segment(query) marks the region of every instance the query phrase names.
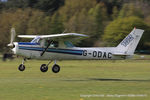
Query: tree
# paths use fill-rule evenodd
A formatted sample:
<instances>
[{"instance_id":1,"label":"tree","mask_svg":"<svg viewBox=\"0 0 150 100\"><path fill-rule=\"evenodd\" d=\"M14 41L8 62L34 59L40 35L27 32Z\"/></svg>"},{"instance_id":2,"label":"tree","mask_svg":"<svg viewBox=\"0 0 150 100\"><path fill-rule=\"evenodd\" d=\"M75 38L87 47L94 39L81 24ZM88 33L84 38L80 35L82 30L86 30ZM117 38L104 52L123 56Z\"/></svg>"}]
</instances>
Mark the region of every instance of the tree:
<instances>
[{"instance_id":1,"label":"tree","mask_svg":"<svg viewBox=\"0 0 150 100\"><path fill-rule=\"evenodd\" d=\"M129 17L132 16L136 16L141 18L145 17L144 16L141 10L140 6L136 6L135 4L131 3L128 4L127 2L126 5L125 3L119 13L119 18Z\"/></svg>"},{"instance_id":2,"label":"tree","mask_svg":"<svg viewBox=\"0 0 150 100\"><path fill-rule=\"evenodd\" d=\"M46 34L50 34L50 17L45 15L44 13L38 10L33 10L31 14L31 16L28 22L27 34L37 34L35 35L39 34L37 35L42 34L40 35Z\"/></svg>"},{"instance_id":3,"label":"tree","mask_svg":"<svg viewBox=\"0 0 150 100\"><path fill-rule=\"evenodd\" d=\"M81 12L84 8L88 13L89 9L91 9L91 8L96 6L96 0L65 0L65 5L59 9L59 13L61 17L62 16L63 21L66 25L67 24L69 19L74 16L77 12Z\"/></svg>"},{"instance_id":4,"label":"tree","mask_svg":"<svg viewBox=\"0 0 150 100\"><path fill-rule=\"evenodd\" d=\"M149 16L145 18L145 23L147 23L150 27L150 16Z\"/></svg>"},{"instance_id":5,"label":"tree","mask_svg":"<svg viewBox=\"0 0 150 100\"><path fill-rule=\"evenodd\" d=\"M82 9L82 10L81 12L77 12L74 16L72 16L68 22L68 25L67 23L65 27L67 30L67 32L74 32L79 33L86 34L90 37L89 38L83 39L82 41L78 41L76 44L79 46L91 46L93 45L95 41L91 39L93 39L94 38L90 38L95 35L93 35L94 33L95 26L94 22L93 17L91 17L86 9Z\"/></svg>"},{"instance_id":6,"label":"tree","mask_svg":"<svg viewBox=\"0 0 150 100\"><path fill-rule=\"evenodd\" d=\"M33 7L37 4L38 0L26 0L27 2L27 7L35 8Z\"/></svg>"},{"instance_id":7,"label":"tree","mask_svg":"<svg viewBox=\"0 0 150 100\"><path fill-rule=\"evenodd\" d=\"M46 14L38 10L34 10L30 8L23 10L24 9L10 10L3 11L0 15L0 31L1 29L0 34L0 43L1 49L7 45L10 41L10 30L13 26L16 30L17 35L20 34L26 35L27 34L39 34L37 35L42 34L42 35L45 34L50 34L51 32L50 21L51 23L50 17L45 15ZM24 41L24 39L16 38L16 41ZM7 37L9 38L6 38Z\"/></svg>"},{"instance_id":8,"label":"tree","mask_svg":"<svg viewBox=\"0 0 150 100\"><path fill-rule=\"evenodd\" d=\"M27 7L28 3L27 5L27 0L7 0L6 4L5 2L6 7L4 7L8 9L17 8L23 8Z\"/></svg>"},{"instance_id":9,"label":"tree","mask_svg":"<svg viewBox=\"0 0 150 100\"><path fill-rule=\"evenodd\" d=\"M102 3L98 3L100 4L97 4L95 8L94 7L93 11L90 12L94 14L91 15L93 15L95 26L95 37L99 36L97 37L100 38L100 37L103 33L104 25L105 20L106 22L107 16L107 11L106 13L107 10L104 4Z\"/></svg>"},{"instance_id":10,"label":"tree","mask_svg":"<svg viewBox=\"0 0 150 100\"><path fill-rule=\"evenodd\" d=\"M94 27L94 22L93 17L90 16L94 16L88 13L90 9L96 6L96 0L91 0L93 1L89 0L66 0L65 3L65 4L60 10L59 8L59 13L62 19L63 24L65 28L67 31L68 32L75 32L82 33L90 35L90 36L94 34L93 29L94 31L95 25ZM78 45L82 46L84 44L85 44L84 46L89 46L93 45L94 41L88 41L86 40ZM88 39L89 40L92 38ZM85 43L86 41L86 44Z\"/></svg>"},{"instance_id":11,"label":"tree","mask_svg":"<svg viewBox=\"0 0 150 100\"><path fill-rule=\"evenodd\" d=\"M55 11L61 6L64 5L64 0L38 0L38 2L33 6L36 8L48 13L49 14L51 14L51 16L54 12Z\"/></svg>"},{"instance_id":12,"label":"tree","mask_svg":"<svg viewBox=\"0 0 150 100\"><path fill-rule=\"evenodd\" d=\"M45 12L50 15L52 15L54 12L55 11L61 6L64 5L64 0L7 0L6 4L5 2L6 7L4 8L8 9L12 9L23 8L30 8L28 7L33 8L35 8L39 10L41 10Z\"/></svg>"},{"instance_id":13,"label":"tree","mask_svg":"<svg viewBox=\"0 0 150 100\"><path fill-rule=\"evenodd\" d=\"M0 21L0 31L1 29L0 34L0 45L2 50L3 48L4 47L10 42L10 29L13 27L17 28L16 29L16 33L19 34L26 34L27 25L28 19L29 21L30 13L31 9L21 10L22 9L18 9L15 11L10 11L12 10L6 11L1 12L0 17L1 18Z\"/></svg>"},{"instance_id":14,"label":"tree","mask_svg":"<svg viewBox=\"0 0 150 100\"><path fill-rule=\"evenodd\" d=\"M119 9L121 9L121 8L124 3L123 1L127 2L126 1L128 0L97 0L98 3L102 2L103 3L106 5L107 9L107 12L110 16L113 12L113 8L116 7Z\"/></svg>"},{"instance_id":15,"label":"tree","mask_svg":"<svg viewBox=\"0 0 150 100\"><path fill-rule=\"evenodd\" d=\"M89 12L90 15L89 18L92 19L93 23L92 21L93 24L92 33L90 34L91 38L94 42L93 45L95 46L99 46L100 45L99 42L101 39L101 37L103 34L104 27L106 26L107 20L108 19L107 14L107 10L104 4L105 3L98 3L95 7L90 9Z\"/></svg>"},{"instance_id":16,"label":"tree","mask_svg":"<svg viewBox=\"0 0 150 100\"><path fill-rule=\"evenodd\" d=\"M0 0L0 12L5 6L4 2L1 2Z\"/></svg>"},{"instance_id":17,"label":"tree","mask_svg":"<svg viewBox=\"0 0 150 100\"><path fill-rule=\"evenodd\" d=\"M104 41L108 42L105 44L110 44L107 46L115 46L120 43L120 40L121 42L123 38L128 34L129 34L134 27L138 28L143 29L145 30L144 34L140 43L140 49L143 48L147 48L147 43L149 43L150 41L148 37L150 37L150 28L149 30L150 26L149 28L144 21L140 18L132 16L133 17L128 17L121 19L117 19L111 22L105 29L103 37L103 41ZM150 45L149 46L150 48Z\"/></svg>"},{"instance_id":18,"label":"tree","mask_svg":"<svg viewBox=\"0 0 150 100\"><path fill-rule=\"evenodd\" d=\"M51 20L50 24L51 22L51 28L50 26L51 30L51 34L58 34L63 32L64 31L64 27L62 22L61 19L61 18L58 13L56 13L52 16Z\"/></svg>"},{"instance_id":19,"label":"tree","mask_svg":"<svg viewBox=\"0 0 150 100\"><path fill-rule=\"evenodd\" d=\"M115 6L113 9L113 11L112 15L111 15L113 20L117 18L118 16L118 12L119 14L118 8Z\"/></svg>"}]
</instances>

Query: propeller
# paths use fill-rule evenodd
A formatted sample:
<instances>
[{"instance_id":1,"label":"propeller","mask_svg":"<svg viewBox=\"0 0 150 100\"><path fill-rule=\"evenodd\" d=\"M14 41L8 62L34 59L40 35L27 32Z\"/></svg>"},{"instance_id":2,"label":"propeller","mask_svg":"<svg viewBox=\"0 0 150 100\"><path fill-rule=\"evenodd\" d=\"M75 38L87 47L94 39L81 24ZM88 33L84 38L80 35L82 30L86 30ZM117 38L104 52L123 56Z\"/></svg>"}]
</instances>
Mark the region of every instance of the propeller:
<instances>
[{"instance_id":1,"label":"propeller","mask_svg":"<svg viewBox=\"0 0 150 100\"><path fill-rule=\"evenodd\" d=\"M7 45L10 47L14 47L14 44L13 43L16 35L15 28L11 28L11 36L10 43Z\"/></svg>"}]
</instances>

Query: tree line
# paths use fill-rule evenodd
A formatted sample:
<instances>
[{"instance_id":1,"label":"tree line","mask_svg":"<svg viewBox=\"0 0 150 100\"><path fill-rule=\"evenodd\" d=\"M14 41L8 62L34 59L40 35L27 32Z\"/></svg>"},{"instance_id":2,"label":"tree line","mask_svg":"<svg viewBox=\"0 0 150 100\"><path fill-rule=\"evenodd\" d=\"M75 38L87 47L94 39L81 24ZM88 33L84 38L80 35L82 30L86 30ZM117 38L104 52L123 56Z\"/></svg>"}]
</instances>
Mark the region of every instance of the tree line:
<instances>
[{"instance_id":1,"label":"tree line","mask_svg":"<svg viewBox=\"0 0 150 100\"><path fill-rule=\"evenodd\" d=\"M56 34L66 32L73 32L85 34L89 35L89 37L80 41L75 44L78 46L116 46L134 27L144 29L145 31L141 41L138 47L139 51L141 49L146 50L150 50L150 11L149 13L150 5L150 0L1 0L0 3L0 41L1 51L3 51L9 42L10 35L10 31L11 27L15 27L17 35L20 34L36 34L40 35L49 34ZM25 41L27 40L16 38L16 41Z\"/></svg>"}]
</instances>

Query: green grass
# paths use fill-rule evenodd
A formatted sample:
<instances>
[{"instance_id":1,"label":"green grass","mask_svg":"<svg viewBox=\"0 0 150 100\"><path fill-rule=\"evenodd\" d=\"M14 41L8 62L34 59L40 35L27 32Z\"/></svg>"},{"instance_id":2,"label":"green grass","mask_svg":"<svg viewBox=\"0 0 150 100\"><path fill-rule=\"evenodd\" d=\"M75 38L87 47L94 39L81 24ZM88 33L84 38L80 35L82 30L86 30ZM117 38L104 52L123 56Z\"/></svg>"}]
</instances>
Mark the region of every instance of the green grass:
<instances>
[{"instance_id":1,"label":"green grass","mask_svg":"<svg viewBox=\"0 0 150 100\"><path fill-rule=\"evenodd\" d=\"M26 69L23 73L17 70L17 66L21 63L21 59L16 59L16 60L4 62L0 61L0 100L134 100L150 100L150 60L130 60L122 61L124 60L116 61L62 61L57 63L61 66L61 71L57 74L53 73L51 70L52 63L49 67L48 72L44 73L40 72L39 68L41 64L49 62L47 61L31 60L26 62ZM122 97L106 97L107 94L115 95L113 94L124 95L133 94L135 95L140 94L144 94L148 96L143 97L126 97L128 96ZM91 96L98 95L106 95L103 97L81 97L81 95L93 95Z\"/></svg>"}]
</instances>

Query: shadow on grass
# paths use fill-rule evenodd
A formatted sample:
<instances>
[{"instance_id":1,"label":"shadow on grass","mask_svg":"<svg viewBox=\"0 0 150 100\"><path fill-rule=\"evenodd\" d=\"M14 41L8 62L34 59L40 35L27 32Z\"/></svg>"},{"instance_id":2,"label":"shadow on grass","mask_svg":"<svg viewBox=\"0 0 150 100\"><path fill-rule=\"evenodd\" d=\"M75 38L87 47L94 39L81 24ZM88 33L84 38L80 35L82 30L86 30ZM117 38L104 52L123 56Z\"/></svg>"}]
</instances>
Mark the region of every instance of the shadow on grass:
<instances>
[{"instance_id":1,"label":"shadow on grass","mask_svg":"<svg viewBox=\"0 0 150 100\"><path fill-rule=\"evenodd\" d=\"M66 80L62 80L65 81L71 81L72 83L72 81L76 82L83 81L115 81L113 82L118 81L123 82L121 81L128 82L150 82L150 79L146 80L139 79L141 80L137 79L123 79L117 78L119 79L115 78L110 79L112 78L89 78L87 79L83 79L75 80L77 79L72 80L74 79Z\"/></svg>"},{"instance_id":2,"label":"shadow on grass","mask_svg":"<svg viewBox=\"0 0 150 100\"><path fill-rule=\"evenodd\" d=\"M89 80L102 81L127 81L131 82L129 81L134 82L150 82L150 79L146 80L145 80L139 79L141 80L137 79L118 79L120 78L116 79L118 78L114 79L111 79L107 78L109 79L103 78L89 78Z\"/></svg>"}]
</instances>

